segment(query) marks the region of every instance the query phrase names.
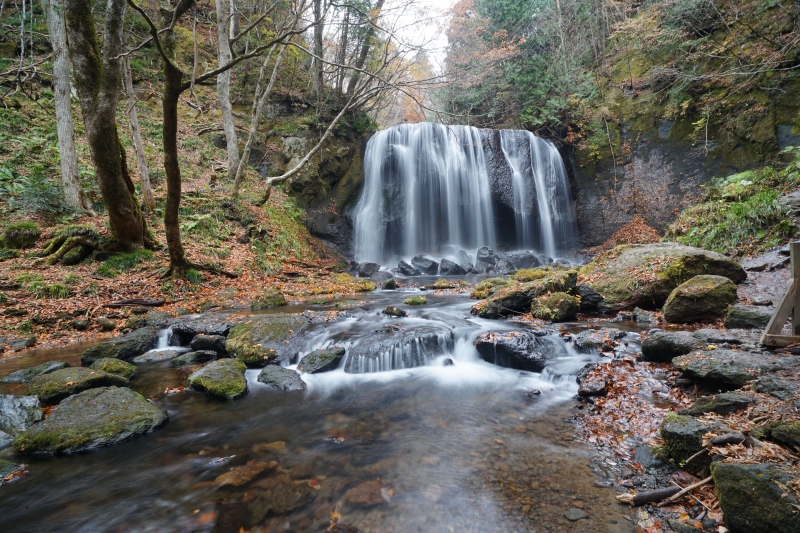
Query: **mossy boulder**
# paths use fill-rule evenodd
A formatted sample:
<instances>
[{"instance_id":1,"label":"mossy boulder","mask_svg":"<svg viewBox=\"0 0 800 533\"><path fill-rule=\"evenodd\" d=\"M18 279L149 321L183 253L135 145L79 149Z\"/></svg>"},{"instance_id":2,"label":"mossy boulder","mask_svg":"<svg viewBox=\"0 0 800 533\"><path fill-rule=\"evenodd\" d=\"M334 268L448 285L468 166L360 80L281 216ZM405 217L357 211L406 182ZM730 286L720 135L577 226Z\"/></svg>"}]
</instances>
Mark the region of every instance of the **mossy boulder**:
<instances>
[{"instance_id":1,"label":"mossy boulder","mask_svg":"<svg viewBox=\"0 0 800 533\"><path fill-rule=\"evenodd\" d=\"M701 348L704 343L689 332L683 331L676 331L672 332L664 331L656 331L649 335L642 343L642 356L643 360L653 362L670 362L676 357L688 354L697 349Z\"/></svg>"},{"instance_id":2,"label":"mossy boulder","mask_svg":"<svg viewBox=\"0 0 800 533\"><path fill-rule=\"evenodd\" d=\"M577 271L554 271L549 271L545 277L528 282L518 283L500 288L485 300L473 307L472 312L482 318L496 318L504 316L523 314L531 311L532 302L536 298L555 292L568 293L573 292L576 286L577 276Z\"/></svg>"},{"instance_id":3,"label":"mossy boulder","mask_svg":"<svg viewBox=\"0 0 800 533\"><path fill-rule=\"evenodd\" d=\"M236 359L222 359L211 363L191 374L187 381L187 385L196 390L218 397L230 400L242 397L247 391L247 383L245 376L246 364Z\"/></svg>"},{"instance_id":4,"label":"mossy boulder","mask_svg":"<svg viewBox=\"0 0 800 533\"><path fill-rule=\"evenodd\" d=\"M96 345L91 347L83 352L81 356L81 361L85 364L90 364L99 359L106 358L114 358L124 360L129 360L142 354L155 347L158 341L158 329L151 327L145 327L133 331L122 336L102 341Z\"/></svg>"},{"instance_id":5,"label":"mossy boulder","mask_svg":"<svg viewBox=\"0 0 800 533\"><path fill-rule=\"evenodd\" d=\"M104 332L109 332L115 330L117 326L116 321L105 317L99 317L96 322L100 330Z\"/></svg>"},{"instance_id":6,"label":"mossy boulder","mask_svg":"<svg viewBox=\"0 0 800 533\"><path fill-rule=\"evenodd\" d=\"M800 421L792 421L778 420L769 423L764 427L759 429L758 438L766 438L788 447L800 447Z\"/></svg>"},{"instance_id":7,"label":"mossy boulder","mask_svg":"<svg viewBox=\"0 0 800 533\"><path fill-rule=\"evenodd\" d=\"M196 351L213 351L222 354L226 353L225 345L227 340L226 337L219 335L211 335L199 334L193 338L189 346Z\"/></svg>"},{"instance_id":8,"label":"mossy boulder","mask_svg":"<svg viewBox=\"0 0 800 533\"><path fill-rule=\"evenodd\" d=\"M396 280L392 277L383 281L382 286L382 290L393 290L397 289L398 285Z\"/></svg>"},{"instance_id":9,"label":"mossy boulder","mask_svg":"<svg viewBox=\"0 0 800 533\"><path fill-rule=\"evenodd\" d=\"M668 457L680 465L703 448L703 435L713 428L690 416L680 415L670 412L664 419L660 428L660 434L665 443L664 448ZM710 461L707 457L699 457L691 462L686 468L693 472L698 472L708 465Z\"/></svg>"},{"instance_id":10,"label":"mossy boulder","mask_svg":"<svg viewBox=\"0 0 800 533\"><path fill-rule=\"evenodd\" d=\"M426 297L417 295L407 298L403 302L404 304L413 306L426 304L428 301Z\"/></svg>"},{"instance_id":11,"label":"mossy boulder","mask_svg":"<svg viewBox=\"0 0 800 533\"><path fill-rule=\"evenodd\" d=\"M382 312L383 314L388 316L397 318L409 316L407 312L395 306L387 306Z\"/></svg>"},{"instance_id":12,"label":"mossy boulder","mask_svg":"<svg viewBox=\"0 0 800 533\"><path fill-rule=\"evenodd\" d=\"M719 349L715 350L699 350L674 358L672 362L673 366L682 371L686 377L705 382L714 387L728 390L739 388L752 381L758 379L760 375L771 368L769 358L764 356L726 349ZM791 362L790 358L785 358L787 363Z\"/></svg>"},{"instance_id":13,"label":"mossy boulder","mask_svg":"<svg viewBox=\"0 0 800 533\"><path fill-rule=\"evenodd\" d=\"M767 307L738 304L730 306L724 323L725 327L730 329L737 328L756 328L758 329L766 327L775 309Z\"/></svg>"},{"instance_id":14,"label":"mossy boulder","mask_svg":"<svg viewBox=\"0 0 800 533\"><path fill-rule=\"evenodd\" d=\"M306 384L301 378L299 373L293 370L276 365L267 365L260 373L257 380L275 389L283 391L304 391L306 388Z\"/></svg>"},{"instance_id":15,"label":"mossy boulder","mask_svg":"<svg viewBox=\"0 0 800 533\"><path fill-rule=\"evenodd\" d=\"M725 525L731 533L800 533L800 520L797 509L800 502L791 490L781 489L790 485L795 477L787 468L775 465L761 464L744 464L719 462L711 465L711 470L719 503L724 515Z\"/></svg>"},{"instance_id":16,"label":"mossy boulder","mask_svg":"<svg viewBox=\"0 0 800 533\"><path fill-rule=\"evenodd\" d=\"M33 367L32 367L16 371L0 379L0 382L15 383L25 383L30 382L33 378L60 370L71 366L67 363L62 361L49 361Z\"/></svg>"},{"instance_id":17,"label":"mossy boulder","mask_svg":"<svg viewBox=\"0 0 800 533\"><path fill-rule=\"evenodd\" d=\"M112 386L126 387L130 380L122 376L84 367L70 367L33 378L28 384L27 389L28 394L36 395L43 404L56 404L68 397L88 389Z\"/></svg>"},{"instance_id":18,"label":"mossy boulder","mask_svg":"<svg viewBox=\"0 0 800 533\"><path fill-rule=\"evenodd\" d=\"M334 370L338 367L345 354L345 349L340 347L334 347L330 348L316 350L304 356L300 361L297 368L302 372L311 373L319 373Z\"/></svg>"},{"instance_id":19,"label":"mossy boulder","mask_svg":"<svg viewBox=\"0 0 800 533\"><path fill-rule=\"evenodd\" d=\"M174 367L189 366L211 361L217 359L217 353L209 350L201 350L199 351L195 351L189 352L172 359L171 364Z\"/></svg>"},{"instance_id":20,"label":"mossy boulder","mask_svg":"<svg viewBox=\"0 0 800 533\"><path fill-rule=\"evenodd\" d=\"M487 298L503 287L514 285L516 284L515 280L503 277L494 277L496 278L491 278L480 281L472 290L470 294L470 298L479 300Z\"/></svg>"},{"instance_id":21,"label":"mossy boulder","mask_svg":"<svg viewBox=\"0 0 800 533\"><path fill-rule=\"evenodd\" d=\"M20 222L7 225L0 235L0 245L6 248L15 249L20 249L29 248L33 246L41 235L41 231L36 224L29 222Z\"/></svg>"},{"instance_id":22,"label":"mossy boulder","mask_svg":"<svg viewBox=\"0 0 800 533\"><path fill-rule=\"evenodd\" d=\"M562 292L556 292L548 295L537 297L532 301L531 314L536 318L558 322L576 319L580 306L579 300L573 296Z\"/></svg>"},{"instance_id":23,"label":"mossy boulder","mask_svg":"<svg viewBox=\"0 0 800 533\"><path fill-rule=\"evenodd\" d=\"M260 310L273 308L288 305L285 297L277 288L269 288L262 291L260 291L252 301L249 307L253 310Z\"/></svg>"},{"instance_id":24,"label":"mossy boulder","mask_svg":"<svg viewBox=\"0 0 800 533\"><path fill-rule=\"evenodd\" d=\"M736 285L727 277L712 275L700 275L692 278L675 288L670 294L663 308L663 316L667 321L679 323L698 322L710 322L726 316L728 309L737 299L737 292Z\"/></svg>"},{"instance_id":25,"label":"mossy boulder","mask_svg":"<svg viewBox=\"0 0 800 533\"><path fill-rule=\"evenodd\" d=\"M127 388L111 386L87 390L66 399L43 421L32 426L13 441L13 448L16 453L31 454L41 454L72 453L113 444L133 438L156 429L167 421L168 417L164 411L146 400L143 396Z\"/></svg>"},{"instance_id":26,"label":"mossy boulder","mask_svg":"<svg viewBox=\"0 0 800 533\"><path fill-rule=\"evenodd\" d=\"M599 307L603 312L615 312L633 307L656 308L664 304L672 291L683 282L696 276L705 274L723 276L737 283L746 280L746 273L736 261L717 253L675 243L657 243L653 244L623 245L598 255L595 260L581 268L580 275L583 283L587 284L604 298Z\"/></svg>"},{"instance_id":27,"label":"mossy boulder","mask_svg":"<svg viewBox=\"0 0 800 533\"><path fill-rule=\"evenodd\" d=\"M298 340L311 323L310 319L302 315L296 314L277 313L254 316L236 325L228 332L225 348L228 354L252 365L263 366L271 362L293 356L300 350Z\"/></svg>"},{"instance_id":28,"label":"mossy boulder","mask_svg":"<svg viewBox=\"0 0 800 533\"><path fill-rule=\"evenodd\" d=\"M89 368L93 370L99 370L107 373L121 376L130 381L137 375L138 369L135 365L115 358L102 358L104 359L99 359L92 363Z\"/></svg>"},{"instance_id":29,"label":"mossy boulder","mask_svg":"<svg viewBox=\"0 0 800 533\"><path fill-rule=\"evenodd\" d=\"M681 414L685 414L693 416L698 416L707 413L726 414L742 410L754 404L755 400L747 394L737 391L734 391L698 398L692 406L681 411Z\"/></svg>"}]
</instances>

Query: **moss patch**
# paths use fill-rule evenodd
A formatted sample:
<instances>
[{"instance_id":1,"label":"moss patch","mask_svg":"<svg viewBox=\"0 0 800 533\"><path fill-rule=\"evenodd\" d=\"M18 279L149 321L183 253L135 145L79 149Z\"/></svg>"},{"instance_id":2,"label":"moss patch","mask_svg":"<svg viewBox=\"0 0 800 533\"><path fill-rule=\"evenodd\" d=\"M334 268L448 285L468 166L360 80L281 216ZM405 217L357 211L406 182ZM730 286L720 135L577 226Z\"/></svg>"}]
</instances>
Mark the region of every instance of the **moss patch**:
<instances>
[{"instance_id":1,"label":"moss patch","mask_svg":"<svg viewBox=\"0 0 800 533\"><path fill-rule=\"evenodd\" d=\"M413 306L426 304L428 301L426 297L417 295L418 296L413 296L405 299L404 304Z\"/></svg>"},{"instance_id":2,"label":"moss patch","mask_svg":"<svg viewBox=\"0 0 800 533\"><path fill-rule=\"evenodd\" d=\"M247 391L247 382L244 375L247 366L242 362L236 359L223 359L211 363L190 375L187 384L192 388L210 395L230 400L243 396Z\"/></svg>"},{"instance_id":3,"label":"moss patch","mask_svg":"<svg viewBox=\"0 0 800 533\"><path fill-rule=\"evenodd\" d=\"M580 304L578 298L562 292L556 292L548 295L535 298L532 302L531 314L536 318L558 322L570 320L574 319L578 313Z\"/></svg>"}]
</instances>

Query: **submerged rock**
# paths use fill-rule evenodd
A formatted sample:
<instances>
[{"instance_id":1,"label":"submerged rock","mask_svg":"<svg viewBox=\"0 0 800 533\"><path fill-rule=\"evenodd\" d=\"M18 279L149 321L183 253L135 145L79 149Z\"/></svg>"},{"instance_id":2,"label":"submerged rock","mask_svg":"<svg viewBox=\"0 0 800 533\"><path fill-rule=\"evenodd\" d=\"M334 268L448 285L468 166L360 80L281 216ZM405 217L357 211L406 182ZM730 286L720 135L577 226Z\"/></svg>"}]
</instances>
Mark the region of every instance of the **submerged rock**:
<instances>
[{"instance_id":1,"label":"submerged rock","mask_svg":"<svg viewBox=\"0 0 800 533\"><path fill-rule=\"evenodd\" d=\"M118 375L83 367L69 367L47 374L38 376L30 381L27 387L28 394L36 395L43 404L57 404L67 397L92 388L115 386L124 387L129 383L129 379Z\"/></svg>"},{"instance_id":2,"label":"submerged rock","mask_svg":"<svg viewBox=\"0 0 800 533\"><path fill-rule=\"evenodd\" d=\"M364 482L349 490L345 495L344 500L349 504L357 507L368 508L376 506L384 503L388 500L384 496L384 487L380 479Z\"/></svg>"},{"instance_id":3,"label":"submerged rock","mask_svg":"<svg viewBox=\"0 0 800 533\"><path fill-rule=\"evenodd\" d=\"M16 438L12 444L16 453L35 454L73 453L124 441L156 429L168 420L168 416L165 412L149 402L141 395L127 388L114 386L87 390L64 400L47 419L32 426Z\"/></svg>"},{"instance_id":4,"label":"submerged rock","mask_svg":"<svg viewBox=\"0 0 800 533\"><path fill-rule=\"evenodd\" d=\"M487 332L478 336L475 341L476 348L482 359L488 362L499 366L537 372L541 372L549 361L566 354L565 348L558 339L553 336L538 336L532 332L522 331L512 332Z\"/></svg>"},{"instance_id":5,"label":"submerged rock","mask_svg":"<svg viewBox=\"0 0 800 533\"><path fill-rule=\"evenodd\" d=\"M0 431L9 435L14 436L21 432L42 419L43 414L38 397L34 396L24 396L0 395Z\"/></svg>"},{"instance_id":6,"label":"submerged rock","mask_svg":"<svg viewBox=\"0 0 800 533\"><path fill-rule=\"evenodd\" d=\"M676 357L687 354L702 347L704 343L689 332L683 331L668 332L659 330L652 333L642 342L642 354L643 360L653 362L670 362Z\"/></svg>"},{"instance_id":7,"label":"submerged rock","mask_svg":"<svg viewBox=\"0 0 800 533\"><path fill-rule=\"evenodd\" d=\"M317 492L311 485L308 480L292 480L286 473L277 476L269 477L253 482L245 493L242 501L247 504L249 523L253 524L261 522L268 514L283 515L304 507L313 501L316 496Z\"/></svg>"},{"instance_id":8,"label":"submerged rock","mask_svg":"<svg viewBox=\"0 0 800 533\"><path fill-rule=\"evenodd\" d=\"M682 414L686 414L696 416L707 413L726 414L738 411L746 408L755 403L755 400L743 392L734 391L698 398L692 406L687 409L681 410Z\"/></svg>"},{"instance_id":9,"label":"submerged rock","mask_svg":"<svg viewBox=\"0 0 800 533\"><path fill-rule=\"evenodd\" d=\"M191 340L190 347L195 351L202 351L206 350L213 351L219 354L223 354L226 353L225 345L227 338L221 335L213 335L199 334Z\"/></svg>"},{"instance_id":10,"label":"submerged rock","mask_svg":"<svg viewBox=\"0 0 800 533\"><path fill-rule=\"evenodd\" d=\"M686 323L691 322L710 322L727 315L728 307L737 300L737 292L736 285L727 277L712 275L700 275L692 278L675 288L669 296L663 308L663 317L670 322Z\"/></svg>"},{"instance_id":11,"label":"submerged rock","mask_svg":"<svg viewBox=\"0 0 800 533\"><path fill-rule=\"evenodd\" d=\"M298 365L298 370L308 373L319 373L334 370L338 367L345 354L345 349L340 347L332 347L334 348L321 349L313 351L302 358Z\"/></svg>"},{"instance_id":12,"label":"submerged rock","mask_svg":"<svg viewBox=\"0 0 800 533\"><path fill-rule=\"evenodd\" d=\"M455 340L452 330L445 325L433 324L416 326L413 330L407 330L394 324L381 327L372 335L348 347L345 365L345 371L349 373L364 373L416 367L428 364L438 356L452 352Z\"/></svg>"},{"instance_id":13,"label":"submerged rock","mask_svg":"<svg viewBox=\"0 0 800 533\"><path fill-rule=\"evenodd\" d=\"M118 375L130 381L138 374L138 368L134 365L116 358L105 358L101 359L98 359L88 367L93 370L97 370L112 374Z\"/></svg>"},{"instance_id":14,"label":"submerged rock","mask_svg":"<svg viewBox=\"0 0 800 533\"><path fill-rule=\"evenodd\" d=\"M764 328L768 323L774 311L774 309L761 306L739 304L732 305L729 309L724 323L725 327L730 329L737 328Z\"/></svg>"},{"instance_id":15,"label":"submerged rock","mask_svg":"<svg viewBox=\"0 0 800 533\"><path fill-rule=\"evenodd\" d=\"M721 508L724 514L725 525L731 533L800 533L800 520L797 515L797 508L800 502L792 492L783 490L780 485L789 486L793 481L793 476L788 470L776 465L724 463L720 462L711 465L711 472Z\"/></svg>"},{"instance_id":16,"label":"submerged rock","mask_svg":"<svg viewBox=\"0 0 800 533\"><path fill-rule=\"evenodd\" d=\"M422 272L418 269L408 263L404 261L400 261L398 264L398 269L401 274L405 276L421 276Z\"/></svg>"},{"instance_id":17,"label":"submerged rock","mask_svg":"<svg viewBox=\"0 0 800 533\"><path fill-rule=\"evenodd\" d=\"M19 370L12 373L0 379L0 382L15 383L26 383L35 377L53 372L71 366L67 363L62 361L50 361L33 367Z\"/></svg>"},{"instance_id":18,"label":"submerged rock","mask_svg":"<svg viewBox=\"0 0 800 533\"><path fill-rule=\"evenodd\" d=\"M422 255L418 255L413 257L411 263L413 266L424 274L431 275L436 275L438 272L439 265L437 262Z\"/></svg>"},{"instance_id":19,"label":"submerged rock","mask_svg":"<svg viewBox=\"0 0 800 533\"><path fill-rule=\"evenodd\" d=\"M604 297L601 307L602 311L615 312L636 306L651 308L662 306L674 289L684 281L698 275L705 274L724 276L736 283L746 280L746 273L736 261L717 253L674 243L655 243L657 244L623 245L598 255L593 262L583 267L579 273L592 280L586 283Z\"/></svg>"},{"instance_id":20,"label":"submerged rock","mask_svg":"<svg viewBox=\"0 0 800 533\"><path fill-rule=\"evenodd\" d=\"M158 329L151 327L145 327L131 332L120 337L105 340L85 350L81 356L81 361L86 364L90 364L99 359L106 358L114 358L124 360L129 360L142 354L155 347L158 341Z\"/></svg>"},{"instance_id":21,"label":"submerged rock","mask_svg":"<svg viewBox=\"0 0 800 533\"><path fill-rule=\"evenodd\" d=\"M22 466L0 458L0 484L2 484L3 480L7 477L23 469Z\"/></svg>"},{"instance_id":22,"label":"submerged rock","mask_svg":"<svg viewBox=\"0 0 800 533\"><path fill-rule=\"evenodd\" d=\"M247 382L244 375L247 365L236 359L222 359L211 363L191 374L187 381L187 385L196 390L218 397L226 399L235 399L244 395L247 391Z\"/></svg>"},{"instance_id":23,"label":"submerged rock","mask_svg":"<svg viewBox=\"0 0 800 533\"><path fill-rule=\"evenodd\" d=\"M275 365L267 365L260 373L258 377L258 381L278 390L289 391L302 391L306 390L306 384L301 378L299 373L293 370Z\"/></svg>"},{"instance_id":24,"label":"submerged rock","mask_svg":"<svg viewBox=\"0 0 800 533\"><path fill-rule=\"evenodd\" d=\"M299 350L298 340L304 331L310 326L311 322L307 317L298 314L276 313L274 314L253 316L244 322L238 324L230 330L225 345L227 352L232 356L254 366L263 366L274 361L294 357Z\"/></svg>"}]
</instances>

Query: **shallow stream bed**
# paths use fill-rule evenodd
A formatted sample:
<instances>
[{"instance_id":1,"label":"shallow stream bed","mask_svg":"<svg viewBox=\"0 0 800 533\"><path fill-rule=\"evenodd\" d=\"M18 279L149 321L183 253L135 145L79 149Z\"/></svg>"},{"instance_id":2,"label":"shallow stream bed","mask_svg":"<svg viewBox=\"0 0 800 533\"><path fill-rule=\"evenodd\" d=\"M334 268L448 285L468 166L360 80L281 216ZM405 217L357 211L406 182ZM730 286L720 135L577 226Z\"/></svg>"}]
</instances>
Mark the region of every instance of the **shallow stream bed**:
<instances>
[{"instance_id":1,"label":"shallow stream bed","mask_svg":"<svg viewBox=\"0 0 800 533\"><path fill-rule=\"evenodd\" d=\"M471 342L481 331L522 329L520 323L474 319L469 314L470 301L464 294L432 296L424 307L402 306L408 292L379 291L350 306L343 319L317 325L305 337L307 351L334 343L353 347L369 341L378 328L399 323L412 343L433 330L437 348L422 342L417 350L434 350L421 367L357 374L339 370L304 377L309 389L304 393L276 393L257 381L258 369L247 370L249 393L240 400L223 402L189 390L167 395L164 390L183 386L190 369L173 369L168 362L142 365L131 387L169 412L170 421L155 432L115 446L66 457L13 457L9 448L0 450L0 457L26 463L28 472L21 479L0 488L0 528L5 532L57 531L152 532L326 531L334 520L366 532L632 532L637 529L614 499L614 492L591 465L593 453L570 422L577 386L573 375L595 356L579 355L567 348L541 374L501 368L480 360ZM0 377L19 369L57 358L78 366L81 346L58 350L36 351L0 362ZM389 318L379 313L388 303L408 310L408 318ZM24 394L24 387L0 383L0 393ZM386 363L401 367L401 355Z\"/></svg>"}]
</instances>

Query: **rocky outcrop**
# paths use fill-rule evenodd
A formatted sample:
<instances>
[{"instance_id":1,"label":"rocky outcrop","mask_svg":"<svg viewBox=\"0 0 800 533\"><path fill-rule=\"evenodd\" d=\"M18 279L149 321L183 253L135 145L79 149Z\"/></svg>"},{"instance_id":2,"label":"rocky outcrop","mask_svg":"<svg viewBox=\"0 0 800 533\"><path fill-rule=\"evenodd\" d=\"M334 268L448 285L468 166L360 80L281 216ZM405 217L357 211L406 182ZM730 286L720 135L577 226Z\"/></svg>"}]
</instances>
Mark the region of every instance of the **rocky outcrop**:
<instances>
[{"instance_id":1,"label":"rocky outcrop","mask_svg":"<svg viewBox=\"0 0 800 533\"><path fill-rule=\"evenodd\" d=\"M285 391L302 391L306 390L306 385L300 376L296 371L276 365L267 365L259 374L258 381L278 390Z\"/></svg>"},{"instance_id":2,"label":"rocky outcrop","mask_svg":"<svg viewBox=\"0 0 800 533\"><path fill-rule=\"evenodd\" d=\"M106 358L114 358L124 360L129 360L142 354L153 348L157 345L158 337L158 330L153 327L145 327L133 331L122 336L102 341L96 345L84 351L81 357L81 361L85 364L90 364L99 359Z\"/></svg>"},{"instance_id":3,"label":"rocky outcrop","mask_svg":"<svg viewBox=\"0 0 800 533\"><path fill-rule=\"evenodd\" d=\"M214 396L229 400L244 396L247 391L247 382L244 375L247 366L237 359L222 359L211 363L190 375L186 384L193 389Z\"/></svg>"},{"instance_id":4,"label":"rocky outcrop","mask_svg":"<svg viewBox=\"0 0 800 533\"><path fill-rule=\"evenodd\" d=\"M300 361L297 368L301 371L307 373L319 373L334 370L338 367L345 354L345 349L340 347L329 348L316 350L304 356Z\"/></svg>"},{"instance_id":5,"label":"rocky outcrop","mask_svg":"<svg viewBox=\"0 0 800 533\"><path fill-rule=\"evenodd\" d=\"M70 396L89 389L101 387L116 386L123 387L129 384L129 379L122 376L84 367L70 367L34 378L28 383L27 392L32 395L36 395L42 403L46 405L58 403Z\"/></svg>"},{"instance_id":6,"label":"rocky outcrop","mask_svg":"<svg viewBox=\"0 0 800 533\"><path fill-rule=\"evenodd\" d=\"M13 446L15 453L37 454L74 453L127 440L156 429L167 421L168 417L165 412L149 402L139 394L127 388L104 387L84 391L63 401L47 419L32 426L14 440Z\"/></svg>"},{"instance_id":7,"label":"rocky outcrop","mask_svg":"<svg viewBox=\"0 0 800 533\"><path fill-rule=\"evenodd\" d=\"M737 292L736 285L727 277L712 275L699 275L688 280L677 287L671 292L663 308L663 317L670 322L684 323L693 322L711 322L719 318L726 316L729 306L737 300Z\"/></svg>"},{"instance_id":8,"label":"rocky outcrop","mask_svg":"<svg viewBox=\"0 0 800 533\"><path fill-rule=\"evenodd\" d=\"M651 244L619 246L596 257L594 261L580 269L582 283L589 285L604 298L600 305L601 311L614 312L635 307L655 308L663 305L673 290L685 281L695 276L707 274L725 277L737 283L746 280L746 273L736 261L717 253L674 243Z\"/></svg>"},{"instance_id":9,"label":"rocky outcrop","mask_svg":"<svg viewBox=\"0 0 800 533\"><path fill-rule=\"evenodd\" d=\"M285 297L277 288L267 288L256 294L255 298L251 301L250 306L251 310L263 310L288 305Z\"/></svg>"},{"instance_id":10,"label":"rocky outcrop","mask_svg":"<svg viewBox=\"0 0 800 533\"><path fill-rule=\"evenodd\" d=\"M479 335L474 342L476 349L483 360L498 366L536 372L541 372L548 362L565 354L564 346L555 338L551 336L537 336L534 332L520 331L512 332L489 332Z\"/></svg>"},{"instance_id":11,"label":"rocky outcrop","mask_svg":"<svg viewBox=\"0 0 800 533\"><path fill-rule=\"evenodd\" d=\"M577 275L576 271L559 271L555 270L547 273L544 277L528 282L512 284L496 290L484 301L473 307L472 312L483 318L497 318L502 316L515 315L530 312L533 299L554 292L562 292L567 293L575 290Z\"/></svg>"}]
</instances>

